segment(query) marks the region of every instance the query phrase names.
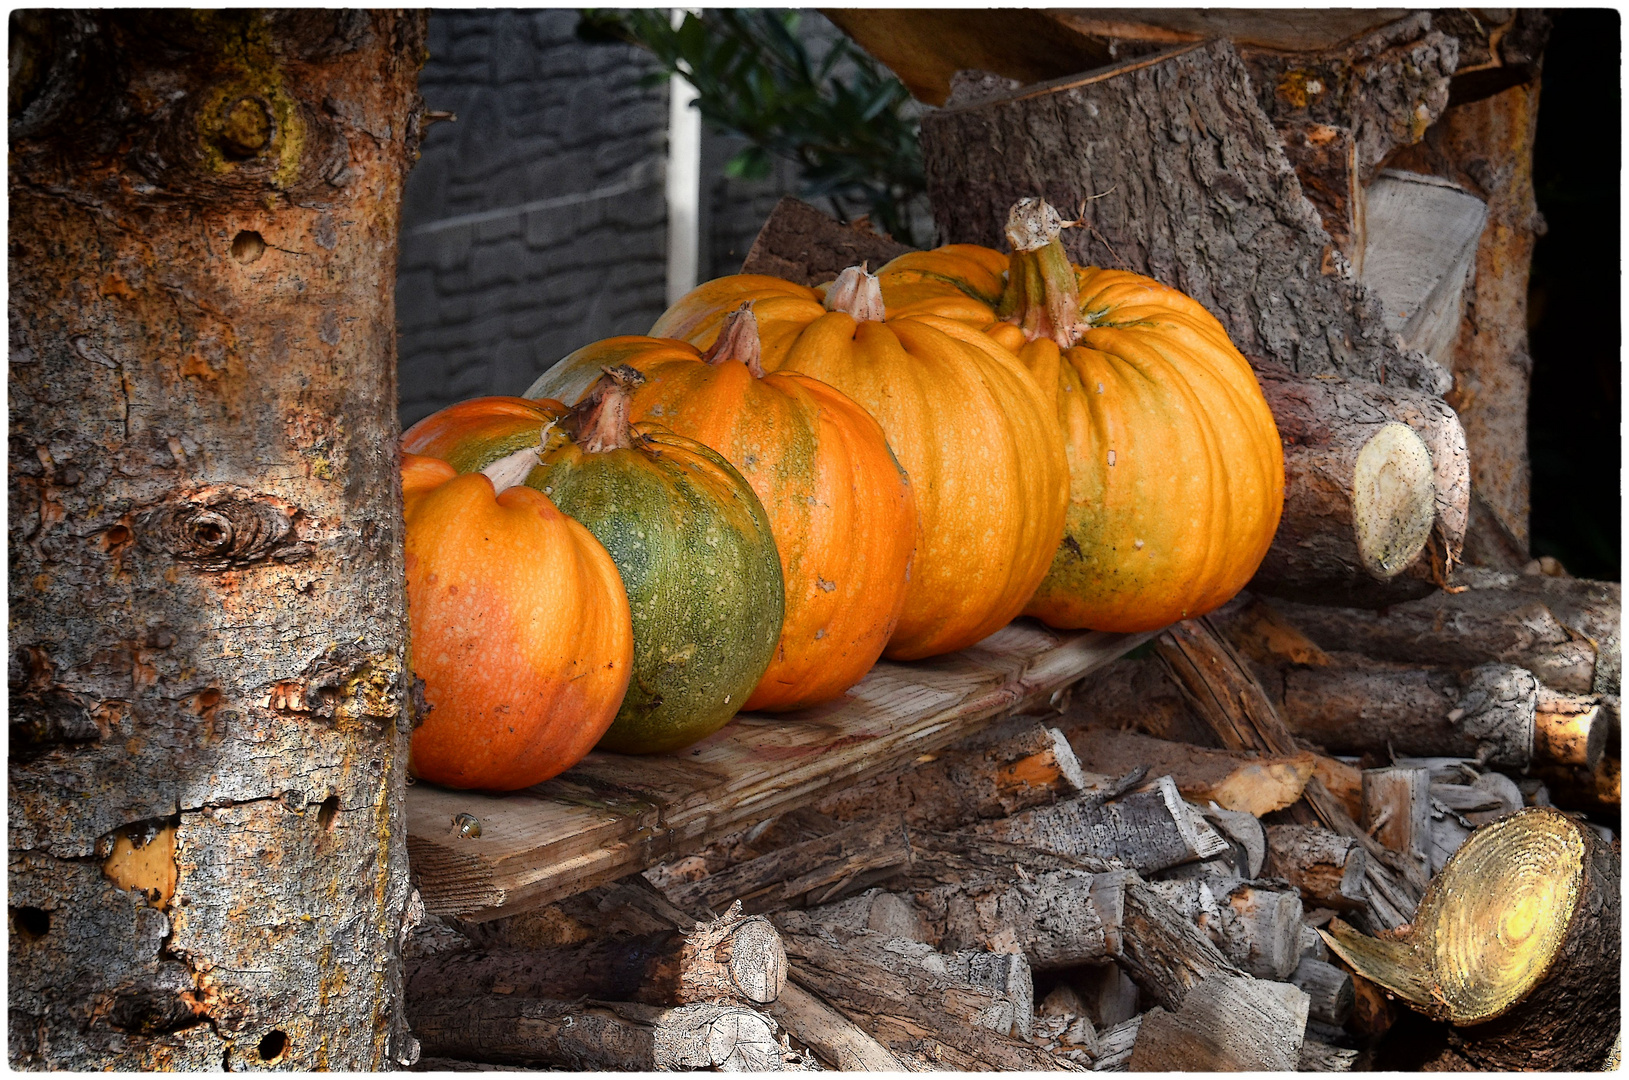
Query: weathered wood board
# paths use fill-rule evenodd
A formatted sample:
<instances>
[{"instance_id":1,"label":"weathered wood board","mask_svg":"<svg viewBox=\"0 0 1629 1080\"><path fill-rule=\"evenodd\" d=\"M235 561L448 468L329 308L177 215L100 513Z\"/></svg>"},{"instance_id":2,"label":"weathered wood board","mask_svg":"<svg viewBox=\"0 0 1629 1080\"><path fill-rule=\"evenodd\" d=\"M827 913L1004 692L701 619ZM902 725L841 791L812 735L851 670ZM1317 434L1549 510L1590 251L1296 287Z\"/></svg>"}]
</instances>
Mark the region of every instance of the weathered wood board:
<instances>
[{"instance_id":1,"label":"weathered wood board","mask_svg":"<svg viewBox=\"0 0 1629 1080\"><path fill-rule=\"evenodd\" d=\"M716 734L678 754L637 757L596 752L558 778L524 791L501 795L448 790L421 783L408 791L408 847L413 872L426 907L433 913L478 921L522 912L654 864L954 742L993 718L1045 703L1050 694L1120 656L1155 635L1051 631L1030 620L1019 620L963 652L908 664L881 662L841 700L792 715L743 714ZM461 814L477 819L477 832Z\"/></svg>"}]
</instances>

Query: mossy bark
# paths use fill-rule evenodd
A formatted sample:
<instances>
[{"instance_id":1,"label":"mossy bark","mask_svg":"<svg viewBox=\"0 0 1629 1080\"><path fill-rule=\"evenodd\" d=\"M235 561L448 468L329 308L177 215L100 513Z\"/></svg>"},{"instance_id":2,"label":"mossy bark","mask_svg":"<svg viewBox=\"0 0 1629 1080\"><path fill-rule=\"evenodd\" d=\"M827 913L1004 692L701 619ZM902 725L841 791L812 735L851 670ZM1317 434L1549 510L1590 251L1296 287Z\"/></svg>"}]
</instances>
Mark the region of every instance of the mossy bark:
<instances>
[{"instance_id":1,"label":"mossy bark","mask_svg":"<svg viewBox=\"0 0 1629 1080\"><path fill-rule=\"evenodd\" d=\"M10 124L10 759L9 763L10 1061L15 1068L380 1069L413 1054L401 1019L398 941L408 897L402 800L408 739L406 630L396 443L393 286L401 186L416 151L421 104L414 86L424 51L424 16L346 11L57 11L14 13Z\"/></svg>"}]
</instances>

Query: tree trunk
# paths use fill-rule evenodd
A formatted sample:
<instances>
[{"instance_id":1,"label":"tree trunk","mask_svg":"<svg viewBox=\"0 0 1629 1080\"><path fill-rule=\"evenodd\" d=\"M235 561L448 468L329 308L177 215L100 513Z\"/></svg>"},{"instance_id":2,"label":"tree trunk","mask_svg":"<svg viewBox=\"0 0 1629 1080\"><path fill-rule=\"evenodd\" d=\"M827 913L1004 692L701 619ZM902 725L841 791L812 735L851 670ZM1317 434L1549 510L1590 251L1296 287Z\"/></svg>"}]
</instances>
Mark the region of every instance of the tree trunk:
<instances>
[{"instance_id":1,"label":"tree trunk","mask_svg":"<svg viewBox=\"0 0 1629 1080\"><path fill-rule=\"evenodd\" d=\"M409 893L402 802L410 730L396 412L393 291L401 187L419 138L423 13L299 10L21 12L13 42L10 195L10 599L12 736L9 775L11 1063L18 1068L381 1069L417 1055L401 1024L398 943Z\"/></svg>"}]
</instances>

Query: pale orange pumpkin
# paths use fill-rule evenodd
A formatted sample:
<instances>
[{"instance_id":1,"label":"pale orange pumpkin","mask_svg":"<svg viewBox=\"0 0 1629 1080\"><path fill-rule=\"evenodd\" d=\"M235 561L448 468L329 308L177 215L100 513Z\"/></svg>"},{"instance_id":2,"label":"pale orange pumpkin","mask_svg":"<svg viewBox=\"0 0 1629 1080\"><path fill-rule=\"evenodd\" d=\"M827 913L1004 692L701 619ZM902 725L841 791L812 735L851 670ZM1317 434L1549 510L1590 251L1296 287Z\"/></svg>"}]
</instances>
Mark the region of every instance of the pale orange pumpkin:
<instances>
[{"instance_id":1,"label":"pale orange pumpkin","mask_svg":"<svg viewBox=\"0 0 1629 1080\"><path fill-rule=\"evenodd\" d=\"M823 292L822 309L777 316L786 327L807 316L800 330L763 341L762 365L766 370L804 374L836 387L875 416L915 492L919 525L905 608L884 655L894 659L914 659L952 651L975 643L1016 617L1045 573L1061 536L1067 491L1067 467L1051 400L1015 356L984 334L929 307L900 318L886 317L875 277L854 266ZM740 303L743 285L737 278L710 283L705 303L692 294L656 323L662 329L694 328L693 345L705 340L711 323L699 313L710 303ZM949 310L959 310L959 302L949 297Z\"/></svg>"},{"instance_id":2,"label":"pale orange pumpkin","mask_svg":"<svg viewBox=\"0 0 1629 1080\"><path fill-rule=\"evenodd\" d=\"M785 618L775 657L744 708L766 710L797 709L840 696L873 666L893 632L904 607L910 561L916 538L916 513L910 485L875 419L840 391L807 376L785 371L766 374L761 367L756 321L749 306L742 305L707 354L676 355L682 346L634 362L647 380L631 397L631 420L662 425L714 448L739 470L763 503L780 555L786 594Z\"/></svg>"},{"instance_id":3,"label":"pale orange pumpkin","mask_svg":"<svg viewBox=\"0 0 1629 1080\"><path fill-rule=\"evenodd\" d=\"M609 554L588 530L559 511L545 495L520 485L498 492L490 478L479 471L461 475L445 461L403 453L402 476L406 527L405 550L413 667L431 707L412 737L409 765L417 777L452 787L511 791L542 782L574 765L599 741L618 712L632 672L633 634L629 607L618 572Z\"/></svg>"},{"instance_id":4,"label":"pale orange pumpkin","mask_svg":"<svg viewBox=\"0 0 1629 1080\"><path fill-rule=\"evenodd\" d=\"M904 256L879 271L884 300L917 306L977 304L963 322L1018 353L1028 368L1049 391L1066 435L1070 475L1067 527L1049 572L1025 610L1054 626L1127 631L1149 630L1215 610L1249 581L1270 545L1283 505L1282 448L1272 416L1253 373L1215 318L1194 300L1149 278L1123 271L1072 267L1058 239L1064 223L1041 200L1023 200L1009 222L1010 257L964 245ZM998 257L1009 261L1000 297L993 297L990 270Z\"/></svg>"}]
</instances>

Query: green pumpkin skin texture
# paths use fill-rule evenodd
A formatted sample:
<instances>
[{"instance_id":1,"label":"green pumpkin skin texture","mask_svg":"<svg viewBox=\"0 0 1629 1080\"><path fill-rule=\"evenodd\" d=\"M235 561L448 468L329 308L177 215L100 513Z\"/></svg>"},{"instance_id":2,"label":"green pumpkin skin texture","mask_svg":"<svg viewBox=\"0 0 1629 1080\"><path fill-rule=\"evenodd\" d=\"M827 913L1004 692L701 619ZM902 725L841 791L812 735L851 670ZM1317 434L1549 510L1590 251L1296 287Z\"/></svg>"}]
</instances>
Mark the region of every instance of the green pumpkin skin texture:
<instances>
[{"instance_id":1,"label":"green pumpkin skin texture","mask_svg":"<svg viewBox=\"0 0 1629 1080\"><path fill-rule=\"evenodd\" d=\"M565 440L547 448L525 482L548 495L561 510L586 526L607 549L622 576L634 622L634 669L622 707L597 749L626 753L655 753L680 749L722 728L746 701L770 663L782 629L784 594L779 556L762 505L745 480L722 457L700 443L657 428L645 428L643 445L592 454Z\"/></svg>"}]
</instances>

